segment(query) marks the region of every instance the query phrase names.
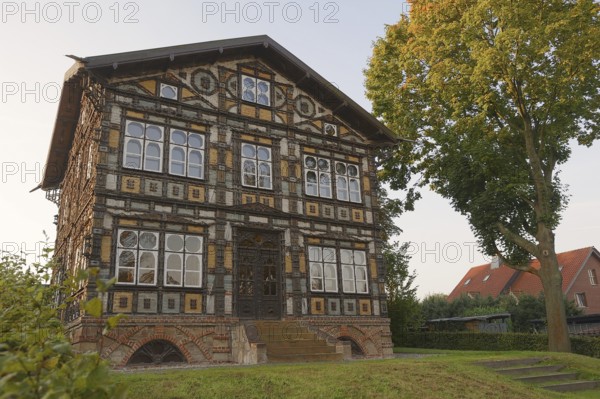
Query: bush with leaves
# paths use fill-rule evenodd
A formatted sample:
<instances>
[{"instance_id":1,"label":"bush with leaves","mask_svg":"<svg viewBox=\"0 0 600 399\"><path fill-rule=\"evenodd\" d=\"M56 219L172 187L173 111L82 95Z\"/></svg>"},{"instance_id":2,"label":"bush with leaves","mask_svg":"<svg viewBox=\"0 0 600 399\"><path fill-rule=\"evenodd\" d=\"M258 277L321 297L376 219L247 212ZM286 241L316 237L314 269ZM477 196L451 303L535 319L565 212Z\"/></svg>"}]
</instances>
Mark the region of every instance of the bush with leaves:
<instances>
[{"instance_id":1,"label":"bush with leaves","mask_svg":"<svg viewBox=\"0 0 600 399\"><path fill-rule=\"evenodd\" d=\"M55 306L55 299L60 292L68 293L69 286L47 285L54 260L44 265L36 263L28 267L23 259L12 256L3 258L0 262L0 398L88 398L115 398L124 397L124 389L110 380L108 364L95 353L76 353L67 339L63 325L57 316L60 309ZM45 250L46 261L51 250Z\"/></svg>"}]
</instances>

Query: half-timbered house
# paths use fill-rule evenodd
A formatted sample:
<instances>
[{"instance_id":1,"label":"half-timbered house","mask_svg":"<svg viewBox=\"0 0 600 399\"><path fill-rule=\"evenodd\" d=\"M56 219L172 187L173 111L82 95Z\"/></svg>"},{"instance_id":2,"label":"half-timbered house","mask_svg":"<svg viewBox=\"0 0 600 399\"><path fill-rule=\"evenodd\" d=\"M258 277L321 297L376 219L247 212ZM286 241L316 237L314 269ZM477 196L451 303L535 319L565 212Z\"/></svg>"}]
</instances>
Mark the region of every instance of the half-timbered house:
<instances>
[{"instance_id":1,"label":"half-timbered house","mask_svg":"<svg viewBox=\"0 0 600 399\"><path fill-rule=\"evenodd\" d=\"M58 205L56 255L60 262L52 277L57 282L81 269L98 268L99 274L81 283L63 317L74 345L81 350L97 350L117 367L144 363L186 362L190 363L217 362L251 363L280 360L336 359L350 356L350 351L369 357L389 357L392 351L383 280L384 272L378 221L374 156L376 148L395 144L394 135L366 111L267 35L81 58L66 73L42 185L49 198ZM80 304L98 295L103 301L103 318L84 314ZM102 334L106 316L125 313L117 328ZM117 279L108 293L96 293L96 280Z\"/></svg>"}]
</instances>

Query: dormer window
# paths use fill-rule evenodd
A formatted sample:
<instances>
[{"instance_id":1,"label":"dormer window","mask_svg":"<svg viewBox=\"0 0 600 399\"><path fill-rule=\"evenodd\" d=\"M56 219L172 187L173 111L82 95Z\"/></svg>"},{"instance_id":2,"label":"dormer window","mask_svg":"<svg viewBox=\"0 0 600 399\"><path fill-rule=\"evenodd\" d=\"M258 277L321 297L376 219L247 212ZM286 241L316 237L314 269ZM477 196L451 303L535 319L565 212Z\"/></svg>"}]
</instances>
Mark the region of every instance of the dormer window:
<instances>
[{"instance_id":1,"label":"dormer window","mask_svg":"<svg viewBox=\"0 0 600 399\"><path fill-rule=\"evenodd\" d=\"M469 284L471 281L470 277L469 279L467 279L464 283L465 286Z\"/></svg>"},{"instance_id":2,"label":"dormer window","mask_svg":"<svg viewBox=\"0 0 600 399\"><path fill-rule=\"evenodd\" d=\"M260 105L269 106L271 105L270 82L254 77L246 75L241 75L241 96L242 100L259 104Z\"/></svg>"},{"instance_id":3,"label":"dormer window","mask_svg":"<svg viewBox=\"0 0 600 399\"><path fill-rule=\"evenodd\" d=\"M489 281L488 280L490 277L489 273L488 275L487 275L483 278L483 282Z\"/></svg>"},{"instance_id":4,"label":"dormer window","mask_svg":"<svg viewBox=\"0 0 600 399\"><path fill-rule=\"evenodd\" d=\"M171 85L163 83L161 83L160 86L159 93L160 97L172 100L177 100L178 98L178 87Z\"/></svg>"}]
</instances>

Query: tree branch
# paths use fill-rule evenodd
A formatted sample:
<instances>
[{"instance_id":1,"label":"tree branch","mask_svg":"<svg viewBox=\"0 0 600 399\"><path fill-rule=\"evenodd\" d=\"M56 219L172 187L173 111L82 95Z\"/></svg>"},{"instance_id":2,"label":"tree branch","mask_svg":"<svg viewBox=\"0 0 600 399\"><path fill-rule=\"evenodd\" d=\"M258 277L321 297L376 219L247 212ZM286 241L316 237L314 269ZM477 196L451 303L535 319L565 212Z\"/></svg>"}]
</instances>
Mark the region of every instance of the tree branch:
<instances>
[{"instance_id":1,"label":"tree branch","mask_svg":"<svg viewBox=\"0 0 600 399\"><path fill-rule=\"evenodd\" d=\"M503 234L506 238L534 256L538 257L537 245L522 237L518 234L514 232L509 229L503 224L501 222L497 222L496 225L501 234Z\"/></svg>"}]
</instances>

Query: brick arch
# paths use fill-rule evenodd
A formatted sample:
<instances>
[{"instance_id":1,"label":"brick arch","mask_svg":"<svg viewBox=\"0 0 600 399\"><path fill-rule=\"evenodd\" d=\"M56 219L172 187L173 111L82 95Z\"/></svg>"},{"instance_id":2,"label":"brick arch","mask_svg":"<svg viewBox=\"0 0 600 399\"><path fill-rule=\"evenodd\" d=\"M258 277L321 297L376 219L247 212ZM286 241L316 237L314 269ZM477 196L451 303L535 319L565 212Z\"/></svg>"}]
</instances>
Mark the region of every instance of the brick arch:
<instances>
[{"instance_id":1,"label":"brick arch","mask_svg":"<svg viewBox=\"0 0 600 399\"><path fill-rule=\"evenodd\" d=\"M164 334L155 334L148 337L146 337L129 345L130 349L124 357L119 364L119 367L125 367L130 358L135 354L137 350L141 348L144 345L152 341L159 340L167 341L177 348L181 352L185 358L188 364L193 363L193 358L189 351L182 345L174 340L171 336Z\"/></svg>"},{"instance_id":2,"label":"brick arch","mask_svg":"<svg viewBox=\"0 0 600 399\"><path fill-rule=\"evenodd\" d=\"M341 325L343 326L336 327L334 331L329 332L333 337L337 339L344 338L348 338L352 340L358 346L365 356L372 356L373 354L368 351L365 343L369 340L376 349L378 344L366 333L362 331L355 326L351 326Z\"/></svg>"}]
</instances>

